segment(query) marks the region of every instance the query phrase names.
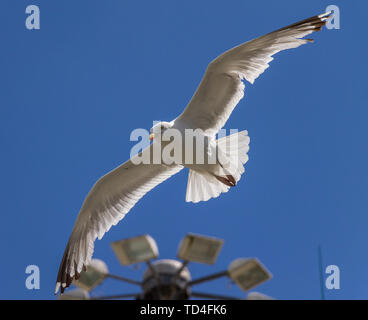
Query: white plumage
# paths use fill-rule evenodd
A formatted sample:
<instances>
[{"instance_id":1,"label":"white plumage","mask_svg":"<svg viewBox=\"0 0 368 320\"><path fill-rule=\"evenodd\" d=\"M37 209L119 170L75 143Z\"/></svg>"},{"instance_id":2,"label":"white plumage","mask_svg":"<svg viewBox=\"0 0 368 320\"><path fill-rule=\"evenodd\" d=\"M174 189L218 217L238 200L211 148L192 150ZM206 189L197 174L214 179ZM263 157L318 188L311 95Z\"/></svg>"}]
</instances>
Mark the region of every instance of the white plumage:
<instances>
[{"instance_id":1,"label":"white plumage","mask_svg":"<svg viewBox=\"0 0 368 320\"><path fill-rule=\"evenodd\" d=\"M155 134L158 126L162 129L174 128L184 133L184 129L202 129L206 140L206 151L210 153L217 148L220 156L215 164L175 164L171 165L159 164L137 164L134 157L98 180L85 199L66 247L57 278L55 293L61 288L61 292L70 285L73 279L79 277L79 273L89 264L93 253L95 239L100 238L113 226L117 224L146 193L185 167L189 167L186 201L199 202L214 198L227 191L238 182L244 172L244 164L248 161L249 139L247 130L216 140L215 135L224 125L235 107L244 95L244 79L251 83L268 68L273 55L279 51L298 47L312 40L302 38L315 31L319 31L331 13L326 13L302 21L247 42L224 53L210 63L200 84L190 102L181 115L170 123L162 123L152 129ZM146 153L152 153L152 144L135 157L140 157Z\"/></svg>"}]
</instances>

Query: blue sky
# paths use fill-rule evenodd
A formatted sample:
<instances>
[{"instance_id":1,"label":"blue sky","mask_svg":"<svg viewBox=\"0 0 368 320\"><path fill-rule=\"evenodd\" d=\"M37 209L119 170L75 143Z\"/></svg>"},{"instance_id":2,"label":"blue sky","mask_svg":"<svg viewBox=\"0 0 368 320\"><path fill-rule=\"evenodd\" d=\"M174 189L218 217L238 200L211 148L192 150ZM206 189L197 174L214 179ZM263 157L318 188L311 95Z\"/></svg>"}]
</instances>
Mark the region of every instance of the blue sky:
<instances>
[{"instance_id":1,"label":"blue sky","mask_svg":"<svg viewBox=\"0 0 368 320\"><path fill-rule=\"evenodd\" d=\"M225 50L260 35L322 12L332 3L341 9L341 30L325 30L312 35L316 43L278 54L268 70L257 79L254 85L246 84L245 98L239 103L225 127L247 129L251 138L251 146L245 175L236 188L216 199L200 204L185 203L187 174L184 170L146 195L117 226L96 243L94 257L104 259L112 273L139 279L145 268L120 267L109 242L146 233L157 239L161 258L175 258L180 239L189 231L226 239L216 266L193 264L191 270L193 278L224 269L236 257L258 257L274 275L273 279L255 289L278 299L320 299L317 246L322 245L324 266L337 264L341 273L341 290L326 290L327 299L367 299L367 202L368 198L366 76L367 43L363 31L368 4L364 1L239 1L101 1L42 1L4 0L0 12L0 153L1 173L0 188L2 225L0 235L2 281L0 287L0 299L54 299L53 292L58 265L84 197L98 178L127 159L134 143L128 140L134 128L151 128L153 120L172 120L183 110L197 87L208 63ZM246 294L224 279L198 286L197 290L239 296ZM42 29L30 31L25 28L25 7L30 4L40 5ZM25 288L26 267L32 264L38 265L41 273L41 289L30 291ZM94 291L99 295L134 291L135 287L108 280Z\"/></svg>"}]
</instances>

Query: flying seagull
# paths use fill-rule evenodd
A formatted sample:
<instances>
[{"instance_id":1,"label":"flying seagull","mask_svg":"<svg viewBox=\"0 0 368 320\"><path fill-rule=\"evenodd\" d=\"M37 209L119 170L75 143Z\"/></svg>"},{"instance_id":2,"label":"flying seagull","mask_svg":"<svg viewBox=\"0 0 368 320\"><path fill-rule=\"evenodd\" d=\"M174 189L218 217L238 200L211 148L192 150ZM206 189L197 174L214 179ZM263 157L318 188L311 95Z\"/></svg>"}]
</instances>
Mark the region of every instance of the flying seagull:
<instances>
[{"instance_id":1,"label":"flying seagull","mask_svg":"<svg viewBox=\"0 0 368 320\"><path fill-rule=\"evenodd\" d=\"M222 160L216 158L216 163L190 164L137 164L137 158L151 153L154 143L132 158L98 180L86 197L76 221L63 256L57 277L55 295L61 288L61 294L72 283L73 279L78 279L81 271L85 270L91 260L94 249L95 238L101 239L111 226L117 224L146 193L185 167L189 168L186 201L198 202L219 196L222 192L226 192L238 182L244 171L243 167L248 159L249 139L246 130L215 141L216 134L224 125L235 107L244 95L244 79L253 84L256 78L268 68L274 54L280 51L298 47L313 40L303 38L307 35L320 30L332 13L328 12L304 20L265 35L228 50L210 63L200 84L186 108L177 118L170 122L160 122L151 129L150 139L155 139L169 129L173 128L182 132L186 129L201 129L206 140L205 147L207 153L211 153L214 147L223 152Z\"/></svg>"}]
</instances>

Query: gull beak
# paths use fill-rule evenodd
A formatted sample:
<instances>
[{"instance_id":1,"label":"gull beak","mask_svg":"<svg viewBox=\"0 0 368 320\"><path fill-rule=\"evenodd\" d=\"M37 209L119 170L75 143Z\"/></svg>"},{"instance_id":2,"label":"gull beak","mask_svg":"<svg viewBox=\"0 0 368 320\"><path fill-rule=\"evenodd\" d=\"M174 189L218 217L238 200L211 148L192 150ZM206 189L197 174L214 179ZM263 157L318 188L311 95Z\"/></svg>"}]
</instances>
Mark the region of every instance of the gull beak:
<instances>
[{"instance_id":1,"label":"gull beak","mask_svg":"<svg viewBox=\"0 0 368 320\"><path fill-rule=\"evenodd\" d=\"M154 133L151 133L149 136L149 139L151 142L154 138Z\"/></svg>"}]
</instances>

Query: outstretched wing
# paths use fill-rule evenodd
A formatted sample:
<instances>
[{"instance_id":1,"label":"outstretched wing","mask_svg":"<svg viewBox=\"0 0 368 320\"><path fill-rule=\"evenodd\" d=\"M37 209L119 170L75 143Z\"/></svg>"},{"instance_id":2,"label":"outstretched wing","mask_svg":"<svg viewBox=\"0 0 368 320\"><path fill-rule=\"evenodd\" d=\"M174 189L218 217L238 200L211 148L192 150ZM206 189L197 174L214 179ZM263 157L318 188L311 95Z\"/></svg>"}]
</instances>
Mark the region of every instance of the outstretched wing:
<instances>
[{"instance_id":1,"label":"outstretched wing","mask_svg":"<svg viewBox=\"0 0 368 320\"><path fill-rule=\"evenodd\" d=\"M183 167L179 165L151 164L137 164L141 158L148 160L147 162L152 163L153 144L134 157L98 180L87 196L80 211L65 250L58 273L56 285L55 294L61 289L62 294L65 288L69 286L74 278L79 278L79 274L90 262L94 248L94 242L97 237L101 239L105 233L110 229L112 225L116 225L145 194L164 181L173 175L179 172Z\"/></svg>"},{"instance_id":2,"label":"outstretched wing","mask_svg":"<svg viewBox=\"0 0 368 320\"><path fill-rule=\"evenodd\" d=\"M215 135L224 125L235 107L242 98L244 94L244 85L242 81L244 78L252 84L261 73L269 67L269 62L273 60L272 56L278 52L284 50L294 48L311 41L310 39L300 39L315 31L319 31L326 22L331 13L318 15L283 28L255 39L229 50L218 57L210 63L200 84L190 102L183 112L177 119L185 124L186 128L201 129L209 135Z\"/></svg>"}]
</instances>

